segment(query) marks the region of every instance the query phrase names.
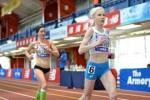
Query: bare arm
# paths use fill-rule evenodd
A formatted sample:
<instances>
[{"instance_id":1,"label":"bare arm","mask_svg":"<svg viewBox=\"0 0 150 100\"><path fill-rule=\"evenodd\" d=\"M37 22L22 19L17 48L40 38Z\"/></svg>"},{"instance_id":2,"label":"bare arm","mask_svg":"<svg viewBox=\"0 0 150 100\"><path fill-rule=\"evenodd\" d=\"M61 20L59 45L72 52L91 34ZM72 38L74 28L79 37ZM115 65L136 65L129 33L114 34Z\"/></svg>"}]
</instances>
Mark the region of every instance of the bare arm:
<instances>
[{"instance_id":1,"label":"bare arm","mask_svg":"<svg viewBox=\"0 0 150 100\"><path fill-rule=\"evenodd\" d=\"M93 34L93 29L91 28L89 28L85 34L85 35L81 43L78 51L80 55L81 54L86 52L90 49L91 49L100 44L104 41L104 37L101 37L98 41L88 45L88 43L91 38Z\"/></svg>"},{"instance_id":2,"label":"bare arm","mask_svg":"<svg viewBox=\"0 0 150 100\"><path fill-rule=\"evenodd\" d=\"M32 61L33 57L34 56L30 55L30 51L33 49L34 45L34 43L32 42L25 51L25 55L27 56L30 61L31 59Z\"/></svg>"},{"instance_id":3,"label":"bare arm","mask_svg":"<svg viewBox=\"0 0 150 100\"><path fill-rule=\"evenodd\" d=\"M50 41L52 45L51 46L51 52L54 56L59 57L59 52L55 45L52 41Z\"/></svg>"}]
</instances>

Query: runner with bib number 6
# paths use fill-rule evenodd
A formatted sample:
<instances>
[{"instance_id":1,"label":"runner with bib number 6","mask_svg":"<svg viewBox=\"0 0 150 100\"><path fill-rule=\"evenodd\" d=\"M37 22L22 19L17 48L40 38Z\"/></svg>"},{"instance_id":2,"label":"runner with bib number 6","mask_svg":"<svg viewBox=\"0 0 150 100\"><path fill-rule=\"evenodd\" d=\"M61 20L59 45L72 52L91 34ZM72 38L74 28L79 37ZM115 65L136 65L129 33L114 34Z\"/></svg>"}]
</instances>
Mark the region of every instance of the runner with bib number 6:
<instances>
[{"instance_id":1,"label":"runner with bib number 6","mask_svg":"<svg viewBox=\"0 0 150 100\"><path fill-rule=\"evenodd\" d=\"M80 43L79 51L78 49L79 54L82 54L88 51L90 55L89 60L86 67L85 75L85 79L84 92L82 96L81 96L79 100L90 100L94 86L96 79L98 78L100 79L109 95L109 99L112 100L117 100L117 96L116 83L115 79L111 72L109 68L108 60L108 56L109 38L109 30L104 28L103 29L103 25L105 20L105 10L101 7L95 7L97 8L93 8L90 12L90 17L95 20L93 20L93 24L86 32L81 44Z\"/></svg>"}]
</instances>

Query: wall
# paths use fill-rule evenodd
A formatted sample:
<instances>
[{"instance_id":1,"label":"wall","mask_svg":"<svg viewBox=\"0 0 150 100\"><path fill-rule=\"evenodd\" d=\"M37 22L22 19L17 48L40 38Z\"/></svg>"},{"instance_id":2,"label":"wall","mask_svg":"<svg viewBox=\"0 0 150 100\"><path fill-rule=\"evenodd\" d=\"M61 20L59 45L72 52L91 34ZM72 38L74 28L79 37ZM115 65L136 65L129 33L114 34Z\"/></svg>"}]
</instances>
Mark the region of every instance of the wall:
<instances>
[{"instance_id":1,"label":"wall","mask_svg":"<svg viewBox=\"0 0 150 100\"><path fill-rule=\"evenodd\" d=\"M51 21L57 19L57 18L66 16L75 12L75 0L58 0L54 2L48 2L45 9L44 14L45 18L45 22ZM57 13L60 12L60 14Z\"/></svg>"},{"instance_id":2,"label":"wall","mask_svg":"<svg viewBox=\"0 0 150 100\"><path fill-rule=\"evenodd\" d=\"M60 0L60 16L62 17L66 16L75 12L75 0Z\"/></svg>"},{"instance_id":3,"label":"wall","mask_svg":"<svg viewBox=\"0 0 150 100\"><path fill-rule=\"evenodd\" d=\"M44 12L44 16L45 18L44 17L45 21L46 22L51 21L58 18L58 16L57 11L58 13L58 8L57 1L54 2L47 5Z\"/></svg>"},{"instance_id":4,"label":"wall","mask_svg":"<svg viewBox=\"0 0 150 100\"><path fill-rule=\"evenodd\" d=\"M76 0L76 9L75 7L76 11L77 12L83 10L87 8L89 8L89 1L87 0Z\"/></svg>"},{"instance_id":5,"label":"wall","mask_svg":"<svg viewBox=\"0 0 150 100\"><path fill-rule=\"evenodd\" d=\"M24 68L24 58L20 58L22 57L18 58L20 57L16 58L11 58L11 68Z\"/></svg>"},{"instance_id":6,"label":"wall","mask_svg":"<svg viewBox=\"0 0 150 100\"><path fill-rule=\"evenodd\" d=\"M78 53L78 47L70 48L67 49L68 52L70 52L71 55L69 55L70 61L72 61L71 63L73 62L73 64L81 65L85 67L86 66L86 60L85 60L85 57L83 53L82 55L79 55L79 53ZM72 60L73 60L73 61Z\"/></svg>"},{"instance_id":7,"label":"wall","mask_svg":"<svg viewBox=\"0 0 150 100\"><path fill-rule=\"evenodd\" d=\"M6 16L2 17L1 27L2 25L1 35L2 33L1 37L4 38L9 37L15 34L16 34L16 33L18 30L18 23L19 25L18 21L19 19L17 15L13 13L9 15L4 15Z\"/></svg>"}]
</instances>

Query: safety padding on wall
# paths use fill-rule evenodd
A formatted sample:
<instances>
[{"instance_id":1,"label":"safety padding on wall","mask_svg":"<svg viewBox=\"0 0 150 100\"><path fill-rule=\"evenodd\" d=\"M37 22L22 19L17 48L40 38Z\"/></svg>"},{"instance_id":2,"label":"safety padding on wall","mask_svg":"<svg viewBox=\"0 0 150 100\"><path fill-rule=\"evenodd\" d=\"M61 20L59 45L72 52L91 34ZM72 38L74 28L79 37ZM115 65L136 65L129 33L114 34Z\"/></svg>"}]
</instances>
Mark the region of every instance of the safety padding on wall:
<instances>
[{"instance_id":1,"label":"safety padding on wall","mask_svg":"<svg viewBox=\"0 0 150 100\"><path fill-rule=\"evenodd\" d=\"M150 71L150 68L136 68L132 69L130 68L128 69L121 69L120 72L120 89L130 90L139 91L150 92L150 73L149 75Z\"/></svg>"},{"instance_id":2,"label":"safety padding on wall","mask_svg":"<svg viewBox=\"0 0 150 100\"><path fill-rule=\"evenodd\" d=\"M13 71L12 73L13 69L7 69L6 72L6 78L12 78L13 74Z\"/></svg>"},{"instance_id":3,"label":"safety padding on wall","mask_svg":"<svg viewBox=\"0 0 150 100\"><path fill-rule=\"evenodd\" d=\"M54 68L50 70L49 80L47 81L52 82L59 83L60 81L60 69L58 68Z\"/></svg>"},{"instance_id":4,"label":"safety padding on wall","mask_svg":"<svg viewBox=\"0 0 150 100\"><path fill-rule=\"evenodd\" d=\"M22 69L18 68L14 68L16 69L13 69L13 78L18 79L22 79Z\"/></svg>"},{"instance_id":5,"label":"safety padding on wall","mask_svg":"<svg viewBox=\"0 0 150 100\"><path fill-rule=\"evenodd\" d=\"M1 68L0 71L0 78L5 78L6 76L6 70Z\"/></svg>"},{"instance_id":6,"label":"safety padding on wall","mask_svg":"<svg viewBox=\"0 0 150 100\"><path fill-rule=\"evenodd\" d=\"M26 69L22 69L22 79L24 79L31 80L32 74L32 69L28 68L24 68Z\"/></svg>"}]
</instances>

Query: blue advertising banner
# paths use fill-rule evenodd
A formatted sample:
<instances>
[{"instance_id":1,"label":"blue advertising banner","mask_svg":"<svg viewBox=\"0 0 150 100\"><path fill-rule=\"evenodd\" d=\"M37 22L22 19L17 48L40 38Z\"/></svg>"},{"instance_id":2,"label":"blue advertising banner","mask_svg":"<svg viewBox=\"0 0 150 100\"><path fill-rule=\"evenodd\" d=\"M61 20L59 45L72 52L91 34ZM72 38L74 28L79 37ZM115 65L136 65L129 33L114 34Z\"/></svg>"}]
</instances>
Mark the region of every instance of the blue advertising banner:
<instances>
[{"instance_id":1,"label":"blue advertising banner","mask_svg":"<svg viewBox=\"0 0 150 100\"><path fill-rule=\"evenodd\" d=\"M22 69L15 68L14 70L13 68L13 78L18 79L22 79Z\"/></svg>"},{"instance_id":2,"label":"blue advertising banner","mask_svg":"<svg viewBox=\"0 0 150 100\"><path fill-rule=\"evenodd\" d=\"M67 26L63 26L52 30L50 30L50 39L52 40L61 39L67 37Z\"/></svg>"},{"instance_id":3,"label":"blue advertising banner","mask_svg":"<svg viewBox=\"0 0 150 100\"><path fill-rule=\"evenodd\" d=\"M16 41L14 41L14 42L1 45L0 46L0 52L5 52L16 49L17 48L16 43Z\"/></svg>"},{"instance_id":4,"label":"blue advertising banner","mask_svg":"<svg viewBox=\"0 0 150 100\"><path fill-rule=\"evenodd\" d=\"M6 76L6 70L1 68L0 69L0 78L5 78Z\"/></svg>"},{"instance_id":5,"label":"blue advertising banner","mask_svg":"<svg viewBox=\"0 0 150 100\"><path fill-rule=\"evenodd\" d=\"M120 72L120 89L133 90L139 91L150 92L150 68L142 68L138 69L122 69Z\"/></svg>"},{"instance_id":6,"label":"blue advertising banner","mask_svg":"<svg viewBox=\"0 0 150 100\"><path fill-rule=\"evenodd\" d=\"M148 20L150 20L150 2L145 2L147 3L144 3L130 7L120 10L121 18L120 16L121 20L121 25L130 24L131 23L143 21Z\"/></svg>"},{"instance_id":7,"label":"blue advertising banner","mask_svg":"<svg viewBox=\"0 0 150 100\"><path fill-rule=\"evenodd\" d=\"M37 81L36 75L34 73L34 69L32 69L32 79L33 81Z\"/></svg>"}]
</instances>

